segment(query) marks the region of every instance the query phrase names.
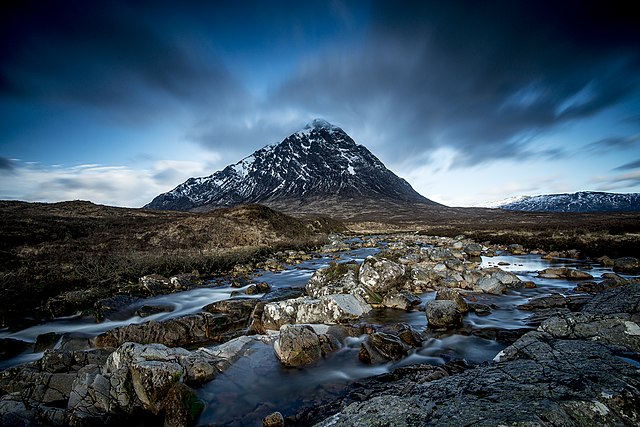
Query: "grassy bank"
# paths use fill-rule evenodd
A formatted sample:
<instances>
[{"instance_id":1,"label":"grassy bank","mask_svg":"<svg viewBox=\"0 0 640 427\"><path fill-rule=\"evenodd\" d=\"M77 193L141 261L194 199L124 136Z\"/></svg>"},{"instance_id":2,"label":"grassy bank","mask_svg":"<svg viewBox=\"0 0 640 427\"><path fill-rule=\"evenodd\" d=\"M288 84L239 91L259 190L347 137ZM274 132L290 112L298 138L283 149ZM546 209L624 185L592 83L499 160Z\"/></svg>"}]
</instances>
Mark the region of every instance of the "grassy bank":
<instances>
[{"instance_id":1,"label":"grassy bank","mask_svg":"<svg viewBox=\"0 0 640 427\"><path fill-rule=\"evenodd\" d=\"M341 230L340 223L324 218L296 219L263 206L251 205L199 214L179 212L167 212L99 206L88 202L69 202L50 204L11 202L0 202L1 233L3 237L0 244L0 321L3 325L20 316L42 316L48 299L70 290L90 290L95 298L111 295L129 283L136 283L140 276L153 273L169 276L174 274L195 272L202 277L212 276L230 270L234 265L255 262L278 250L308 248L324 243L328 232Z\"/></svg>"}]
</instances>

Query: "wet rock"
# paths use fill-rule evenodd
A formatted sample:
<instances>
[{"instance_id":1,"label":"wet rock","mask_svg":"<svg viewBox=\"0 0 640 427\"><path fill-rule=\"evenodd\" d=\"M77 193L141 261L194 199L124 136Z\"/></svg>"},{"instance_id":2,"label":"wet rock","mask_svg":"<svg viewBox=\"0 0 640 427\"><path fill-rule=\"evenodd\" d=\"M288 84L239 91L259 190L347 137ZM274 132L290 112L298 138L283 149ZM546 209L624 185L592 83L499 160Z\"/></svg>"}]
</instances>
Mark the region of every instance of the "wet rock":
<instances>
[{"instance_id":1,"label":"wet rock","mask_svg":"<svg viewBox=\"0 0 640 427\"><path fill-rule=\"evenodd\" d=\"M358 318L372 309L370 305L350 294L338 294L314 298L304 297L291 300L269 303L265 305L262 320L263 328L277 330L284 324L320 323L327 324L341 323Z\"/></svg>"},{"instance_id":2,"label":"wet rock","mask_svg":"<svg viewBox=\"0 0 640 427\"><path fill-rule=\"evenodd\" d=\"M603 256L596 259L596 261L600 263L602 265L606 267L612 267L615 265L615 261L607 256Z\"/></svg>"},{"instance_id":3,"label":"wet rock","mask_svg":"<svg viewBox=\"0 0 640 427\"><path fill-rule=\"evenodd\" d=\"M623 258L618 258L614 260L614 265L613 267L615 271L626 272L632 273L640 271L640 262L637 258L631 257L621 257Z\"/></svg>"},{"instance_id":4,"label":"wet rock","mask_svg":"<svg viewBox=\"0 0 640 427\"><path fill-rule=\"evenodd\" d=\"M22 396L18 393L11 393L0 397L0 425L10 427L27 427L33 425L36 411L31 406L27 407Z\"/></svg>"},{"instance_id":5,"label":"wet rock","mask_svg":"<svg viewBox=\"0 0 640 427\"><path fill-rule=\"evenodd\" d=\"M34 352L42 352L47 349L53 348L55 346L62 336L63 335L53 332L48 332L50 333L41 334L37 336L34 348ZM2 347L0 344L0 348Z\"/></svg>"},{"instance_id":6,"label":"wet rock","mask_svg":"<svg viewBox=\"0 0 640 427\"><path fill-rule=\"evenodd\" d=\"M315 363L322 358L322 345L319 337L311 327L307 325L283 325L280 329L280 334L277 341L274 344L274 350L278 358L285 367L300 367Z\"/></svg>"},{"instance_id":7,"label":"wet rock","mask_svg":"<svg viewBox=\"0 0 640 427\"><path fill-rule=\"evenodd\" d=\"M426 384L423 378L408 370L386 376L380 381L368 380L360 390L360 399L353 399L337 406L338 412L315 425L325 427L332 426L339 427L373 425L433 426L476 425L490 426L507 425L531 426L548 424L570 426L635 425L640 417L640 408L637 403L640 380L635 366L617 357L613 352L597 342L555 339L541 332L530 332L500 354L499 362L470 369L450 377L444 372L440 380ZM362 392L373 388L369 394Z\"/></svg>"},{"instance_id":8,"label":"wet rock","mask_svg":"<svg viewBox=\"0 0 640 427\"><path fill-rule=\"evenodd\" d=\"M252 284L248 286L245 292L248 295L254 295L268 292L272 289L271 288L269 284L265 282L261 282L256 284Z\"/></svg>"},{"instance_id":9,"label":"wet rock","mask_svg":"<svg viewBox=\"0 0 640 427\"><path fill-rule=\"evenodd\" d=\"M166 306L156 306L144 305L137 310L136 311L136 315L142 318L150 316L156 314L166 312L170 312L173 310L172 307Z\"/></svg>"},{"instance_id":10,"label":"wet rock","mask_svg":"<svg viewBox=\"0 0 640 427\"><path fill-rule=\"evenodd\" d=\"M525 249L522 245L518 244L512 244L508 246L507 247L507 251L508 251L513 255L522 255L527 253Z\"/></svg>"},{"instance_id":11,"label":"wet rock","mask_svg":"<svg viewBox=\"0 0 640 427\"><path fill-rule=\"evenodd\" d=\"M405 266L386 259L369 256L360 266L358 276L360 283L368 289L378 293L385 293L404 284Z\"/></svg>"},{"instance_id":12,"label":"wet rock","mask_svg":"<svg viewBox=\"0 0 640 427\"><path fill-rule=\"evenodd\" d=\"M221 314L213 314L204 312L167 320L161 322L153 321L141 324L133 324L116 328L99 335L96 339L96 347L117 347L127 342L146 344L158 343L173 347L183 346L211 342L221 342L234 337L246 327L246 322L242 320L236 320L229 315Z\"/></svg>"},{"instance_id":13,"label":"wet rock","mask_svg":"<svg viewBox=\"0 0 640 427\"><path fill-rule=\"evenodd\" d=\"M445 260L454 258L454 256L450 249L439 247L434 248L427 249L427 254L430 260L434 262L441 262Z\"/></svg>"},{"instance_id":14,"label":"wet rock","mask_svg":"<svg viewBox=\"0 0 640 427\"><path fill-rule=\"evenodd\" d=\"M440 288L436 293L435 300L449 300L455 302L461 312L464 313L469 311L469 307L467 303L462 296L457 290L448 288Z\"/></svg>"},{"instance_id":15,"label":"wet rock","mask_svg":"<svg viewBox=\"0 0 640 427\"><path fill-rule=\"evenodd\" d=\"M542 270L538 273L538 277L545 278L553 279L557 279L564 278L572 280L590 280L594 277L590 274L579 270L563 267L559 268L549 268Z\"/></svg>"},{"instance_id":16,"label":"wet rock","mask_svg":"<svg viewBox=\"0 0 640 427\"><path fill-rule=\"evenodd\" d=\"M262 423L263 427L284 427L284 419L283 415L279 412L275 412L273 413L268 415L263 419Z\"/></svg>"},{"instance_id":17,"label":"wet rock","mask_svg":"<svg viewBox=\"0 0 640 427\"><path fill-rule=\"evenodd\" d=\"M98 288L88 288L88 289L69 291L49 299L46 304L47 310L52 317L59 317L74 314L79 311L92 307L99 298L104 296L105 290Z\"/></svg>"},{"instance_id":18,"label":"wet rock","mask_svg":"<svg viewBox=\"0 0 640 427\"><path fill-rule=\"evenodd\" d=\"M359 359L364 362L369 364L384 363L391 360L398 360L407 356L408 351L411 347L402 341L399 337L389 334L381 332L375 332L367 337L361 345L359 353Z\"/></svg>"},{"instance_id":19,"label":"wet rock","mask_svg":"<svg viewBox=\"0 0 640 427\"><path fill-rule=\"evenodd\" d=\"M481 316L486 316L491 314L492 310L490 306L483 304L477 303L468 304L468 305L471 311L473 311L476 315Z\"/></svg>"},{"instance_id":20,"label":"wet rock","mask_svg":"<svg viewBox=\"0 0 640 427\"><path fill-rule=\"evenodd\" d=\"M182 383L175 383L169 390L165 399L165 410L164 427L186 427L194 425L205 406L204 402L197 398L194 390Z\"/></svg>"},{"instance_id":21,"label":"wet rock","mask_svg":"<svg viewBox=\"0 0 640 427\"><path fill-rule=\"evenodd\" d=\"M454 301L448 300L434 300L428 302L425 307L425 311L429 327L436 328L445 328L459 325L462 320L462 314L459 307Z\"/></svg>"},{"instance_id":22,"label":"wet rock","mask_svg":"<svg viewBox=\"0 0 640 427\"><path fill-rule=\"evenodd\" d=\"M476 243L470 243L464 247L464 251L468 256L473 257L480 257L482 253L482 246Z\"/></svg>"},{"instance_id":23,"label":"wet rock","mask_svg":"<svg viewBox=\"0 0 640 427\"><path fill-rule=\"evenodd\" d=\"M170 280L163 276L157 274L153 274L144 276L139 279L139 285L147 292L152 295L160 295L164 294L169 293L174 289L173 285Z\"/></svg>"},{"instance_id":24,"label":"wet rock","mask_svg":"<svg viewBox=\"0 0 640 427\"><path fill-rule=\"evenodd\" d=\"M98 300L94 305L96 319L99 323L106 318L110 319L114 316L124 311L133 304L142 300L141 298L127 295L114 295L114 296ZM131 315L129 313L125 313L122 315L115 318L125 318Z\"/></svg>"},{"instance_id":25,"label":"wet rock","mask_svg":"<svg viewBox=\"0 0 640 427\"><path fill-rule=\"evenodd\" d=\"M202 282L196 274L184 273L186 274L180 274L170 277L169 281L173 287L173 290L185 290L190 289L197 286L201 284Z\"/></svg>"},{"instance_id":26,"label":"wet rock","mask_svg":"<svg viewBox=\"0 0 640 427\"><path fill-rule=\"evenodd\" d=\"M249 318L259 301L257 299L249 298L239 298L233 299L222 300L206 305L202 310L214 314L224 314L229 316L234 321L241 321L243 320L248 321Z\"/></svg>"},{"instance_id":27,"label":"wet rock","mask_svg":"<svg viewBox=\"0 0 640 427\"><path fill-rule=\"evenodd\" d=\"M392 291L384 296L382 300L381 305L388 308L394 308L408 311L416 307L421 303L421 299L416 295L412 293L404 291Z\"/></svg>"},{"instance_id":28,"label":"wet rock","mask_svg":"<svg viewBox=\"0 0 640 427\"><path fill-rule=\"evenodd\" d=\"M579 311L592 297L588 295L571 295L565 296L561 294L551 294L551 295L535 298L526 303L519 306L518 308L522 310L532 311L553 308L567 308L571 311Z\"/></svg>"},{"instance_id":29,"label":"wet rock","mask_svg":"<svg viewBox=\"0 0 640 427\"><path fill-rule=\"evenodd\" d=\"M382 297L380 293L363 284L358 280L359 266L353 263L331 263L329 267L317 270L307 283L306 288L308 295L317 298L330 295L339 294L351 294L371 304L381 303Z\"/></svg>"}]
</instances>

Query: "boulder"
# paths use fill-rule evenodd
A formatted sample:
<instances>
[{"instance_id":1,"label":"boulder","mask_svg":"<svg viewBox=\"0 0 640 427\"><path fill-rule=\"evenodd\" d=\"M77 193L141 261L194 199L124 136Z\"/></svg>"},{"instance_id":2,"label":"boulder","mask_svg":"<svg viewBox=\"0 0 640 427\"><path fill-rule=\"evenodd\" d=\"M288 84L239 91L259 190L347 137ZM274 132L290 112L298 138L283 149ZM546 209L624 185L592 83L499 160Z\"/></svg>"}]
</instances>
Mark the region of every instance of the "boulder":
<instances>
[{"instance_id":1,"label":"boulder","mask_svg":"<svg viewBox=\"0 0 640 427\"><path fill-rule=\"evenodd\" d=\"M522 245L518 244L512 244L508 246L507 247L507 251L511 253L513 255L521 255L526 254L526 250L525 249Z\"/></svg>"},{"instance_id":2,"label":"boulder","mask_svg":"<svg viewBox=\"0 0 640 427\"><path fill-rule=\"evenodd\" d=\"M621 257L623 258L618 258L614 260L614 265L613 267L615 271L626 272L632 273L640 271L640 262L637 258L631 257Z\"/></svg>"},{"instance_id":3,"label":"boulder","mask_svg":"<svg viewBox=\"0 0 640 427\"><path fill-rule=\"evenodd\" d=\"M140 277L139 282L140 286L151 295L160 295L164 294L169 293L174 290L174 286L169 279L163 276L157 274L153 274Z\"/></svg>"},{"instance_id":4,"label":"boulder","mask_svg":"<svg viewBox=\"0 0 640 427\"><path fill-rule=\"evenodd\" d=\"M133 324L116 328L99 335L96 339L96 347L117 347L127 342L146 344L158 343L173 347L224 341L234 337L242 332L246 326L246 319L236 320L232 316L218 313L214 314L205 312L180 317L159 322L151 321L140 324Z\"/></svg>"},{"instance_id":5,"label":"boulder","mask_svg":"<svg viewBox=\"0 0 640 427\"><path fill-rule=\"evenodd\" d=\"M382 298L381 294L358 281L359 265L352 263L345 263L339 264L335 263L331 263L329 267L317 270L310 279L305 287L308 295L316 298L336 294L351 294L371 304L381 303Z\"/></svg>"},{"instance_id":6,"label":"boulder","mask_svg":"<svg viewBox=\"0 0 640 427\"><path fill-rule=\"evenodd\" d=\"M469 282L474 283L473 288L474 291L499 295L506 292L506 288L519 287L522 283L518 277L514 274L497 268L489 268L475 272L471 271L465 272L465 277Z\"/></svg>"},{"instance_id":7,"label":"boulder","mask_svg":"<svg viewBox=\"0 0 640 427\"><path fill-rule=\"evenodd\" d=\"M283 325L280 329L280 334L277 341L274 344L274 350L276 355L283 365L287 367L300 367L315 363L323 357L322 345L319 337L311 327L307 325Z\"/></svg>"},{"instance_id":8,"label":"boulder","mask_svg":"<svg viewBox=\"0 0 640 427\"><path fill-rule=\"evenodd\" d=\"M392 308L404 310L408 311L416 307L421 303L421 299L416 295L412 293L404 291L392 291L385 295L382 300L381 305L388 308Z\"/></svg>"},{"instance_id":9,"label":"boulder","mask_svg":"<svg viewBox=\"0 0 640 427\"><path fill-rule=\"evenodd\" d=\"M560 278L564 278L572 280L590 280L594 278L591 274L578 270L570 268L562 267L560 268L549 268L542 270L538 273L538 277L545 278L556 279Z\"/></svg>"},{"instance_id":10,"label":"boulder","mask_svg":"<svg viewBox=\"0 0 640 427\"><path fill-rule=\"evenodd\" d=\"M403 285L405 281L405 266L386 259L370 256L362 263L359 269L359 279L360 283L372 291L383 294L395 288Z\"/></svg>"},{"instance_id":11,"label":"boulder","mask_svg":"<svg viewBox=\"0 0 640 427\"><path fill-rule=\"evenodd\" d=\"M200 414L204 410L205 404L197 396L194 390L182 383L175 383L169 390L165 399L165 410L164 427L187 427L195 424Z\"/></svg>"},{"instance_id":12,"label":"boulder","mask_svg":"<svg viewBox=\"0 0 640 427\"><path fill-rule=\"evenodd\" d=\"M476 243L471 243L467 245L466 245L463 250L470 257L480 257L482 253L482 246Z\"/></svg>"},{"instance_id":13,"label":"boulder","mask_svg":"<svg viewBox=\"0 0 640 427\"><path fill-rule=\"evenodd\" d=\"M440 288L436 293L435 300L449 300L455 302L461 312L464 313L469 311L469 307L468 304L457 290L448 288Z\"/></svg>"},{"instance_id":14,"label":"boulder","mask_svg":"<svg viewBox=\"0 0 640 427\"><path fill-rule=\"evenodd\" d=\"M448 300L434 300L428 302L425 307L425 311L429 327L434 328L445 328L460 325L462 320L462 314L459 307L454 301Z\"/></svg>"},{"instance_id":15,"label":"boulder","mask_svg":"<svg viewBox=\"0 0 640 427\"><path fill-rule=\"evenodd\" d=\"M370 305L350 294L338 294L315 298L303 297L290 300L269 303L264 306L264 311L262 315L262 323L265 329L278 330L284 324L318 323L327 324L343 323L347 321L357 319L364 314L368 313L372 309Z\"/></svg>"},{"instance_id":16,"label":"boulder","mask_svg":"<svg viewBox=\"0 0 640 427\"><path fill-rule=\"evenodd\" d=\"M398 337L393 335L381 332L375 332L369 335L361 345L359 353L359 359L364 362L369 364L382 363L392 360L398 360L406 356L411 347L404 342Z\"/></svg>"},{"instance_id":17,"label":"boulder","mask_svg":"<svg viewBox=\"0 0 640 427\"><path fill-rule=\"evenodd\" d=\"M264 418L262 422L263 427L284 427L284 419L283 415L279 412L275 412L270 414L265 417Z\"/></svg>"},{"instance_id":18,"label":"boulder","mask_svg":"<svg viewBox=\"0 0 640 427\"><path fill-rule=\"evenodd\" d=\"M265 293L270 292L271 288L269 284L265 282L259 282L261 283L253 284L249 285L245 291L246 295L253 295Z\"/></svg>"}]
</instances>

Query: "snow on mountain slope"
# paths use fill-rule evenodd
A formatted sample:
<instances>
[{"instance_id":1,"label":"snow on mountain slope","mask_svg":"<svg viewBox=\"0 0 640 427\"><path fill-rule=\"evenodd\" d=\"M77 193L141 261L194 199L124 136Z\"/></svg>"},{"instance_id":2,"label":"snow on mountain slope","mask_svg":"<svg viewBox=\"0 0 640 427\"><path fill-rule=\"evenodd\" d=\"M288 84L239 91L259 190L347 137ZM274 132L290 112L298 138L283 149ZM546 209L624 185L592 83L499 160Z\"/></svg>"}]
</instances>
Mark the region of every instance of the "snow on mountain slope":
<instances>
[{"instance_id":1,"label":"snow on mountain slope","mask_svg":"<svg viewBox=\"0 0 640 427\"><path fill-rule=\"evenodd\" d=\"M541 195L532 197L528 196L521 196L514 198L492 203L487 203L482 207L490 207L510 210L533 211L566 212L603 212L640 211L640 193L619 194L615 193L595 192L576 192L578 193Z\"/></svg>"},{"instance_id":2,"label":"snow on mountain slope","mask_svg":"<svg viewBox=\"0 0 640 427\"><path fill-rule=\"evenodd\" d=\"M223 207L249 203L260 203L267 204L271 202L294 201L301 203L329 196L339 196L345 198L387 198L400 201L436 204L417 193L407 182L394 174L364 146L356 144L342 129L322 120L317 119L276 145L264 147L238 162L207 177L191 178L171 191L161 194L145 207L154 209L183 210Z\"/></svg>"}]
</instances>

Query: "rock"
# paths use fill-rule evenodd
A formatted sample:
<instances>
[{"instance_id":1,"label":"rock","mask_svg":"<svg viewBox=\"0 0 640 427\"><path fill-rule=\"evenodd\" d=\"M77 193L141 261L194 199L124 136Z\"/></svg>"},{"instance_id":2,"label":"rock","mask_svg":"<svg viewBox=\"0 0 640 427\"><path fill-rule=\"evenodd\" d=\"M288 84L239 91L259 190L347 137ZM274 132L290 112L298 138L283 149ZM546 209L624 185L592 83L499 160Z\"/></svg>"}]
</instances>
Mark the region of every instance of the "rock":
<instances>
[{"instance_id":1,"label":"rock","mask_svg":"<svg viewBox=\"0 0 640 427\"><path fill-rule=\"evenodd\" d=\"M486 293L494 294L498 295L503 294L506 290L506 285L500 282L498 278L494 276L487 276L479 280L474 287L474 290L480 291Z\"/></svg>"},{"instance_id":2,"label":"rock","mask_svg":"<svg viewBox=\"0 0 640 427\"><path fill-rule=\"evenodd\" d=\"M372 309L370 305L350 294L339 294L320 297L319 299L304 297L283 301L265 304L262 320L265 329L278 329L285 324L317 323L330 324L341 323L358 318Z\"/></svg>"},{"instance_id":3,"label":"rock","mask_svg":"<svg viewBox=\"0 0 640 427\"><path fill-rule=\"evenodd\" d=\"M0 397L0 425L10 427L28 427L34 424L33 421L35 418L35 409L31 407L27 407L19 393L11 393Z\"/></svg>"},{"instance_id":4,"label":"rock","mask_svg":"<svg viewBox=\"0 0 640 427\"><path fill-rule=\"evenodd\" d=\"M436 328L445 328L461 324L462 318L461 312L458 306L454 301L448 300L434 300L428 302L425 307L425 311L429 327Z\"/></svg>"},{"instance_id":5,"label":"rock","mask_svg":"<svg viewBox=\"0 0 640 427\"><path fill-rule=\"evenodd\" d=\"M179 274L169 278L169 281L173 287L173 290L186 290L197 286L202 283L196 274Z\"/></svg>"},{"instance_id":6,"label":"rock","mask_svg":"<svg viewBox=\"0 0 640 427\"><path fill-rule=\"evenodd\" d=\"M615 261L607 256L603 256L596 259L596 261L600 263L602 265L606 267L612 267L615 265Z\"/></svg>"},{"instance_id":7,"label":"rock","mask_svg":"<svg viewBox=\"0 0 640 427\"><path fill-rule=\"evenodd\" d=\"M388 308L394 308L408 311L419 305L421 301L420 297L412 293L404 291L392 291L384 296L382 300L381 305Z\"/></svg>"},{"instance_id":8,"label":"rock","mask_svg":"<svg viewBox=\"0 0 640 427\"><path fill-rule=\"evenodd\" d=\"M468 304L468 305L471 311L473 311L476 315L481 316L486 316L491 314L492 310L490 306L483 304L477 303Z\"/></svg>"},{"instance_id":9,"label":"rock","mask_svg":"<svg viewBox=\"0 0 640 427\"><path fill-rule=\"evenodd\" d=\"M574 269L570 269L568 268L566 272L566 278L572 280L590 280L594 278L591 274L578 270Z\"/></svg>"},{"instance_id":10,"label":"rock","mask_svg":"<svg viewBox=\"0 0 640 427\"><path fill-rule=\"evenodd\" d=\"M379 293L385 293L404 284L405 266L383 258L378 258L370 256L362 263L359 269L359 280L366 288Z\"/></svg>"},{"instance_id":11,"label":"rock","mask_svg":"<svg viewBox=\"0 0 640 427\"><path fill-rule=\"evenodd\" d=\"M127 342L133 342L143 344L159 343L172 347L182 346L212 342L222 342L239 334L246 326L246 320L237 320L226 314L213 314L204 312L180 317L159 322L155 321L139 324L133 324L112 329L98 336L96 342L96 347L117 347Z\"/></svg>"},{"instance_id":12,"label":"rock","mask_svg":"<svg viewBox=\"0 0 640 427\"><path fill-rule=\"evenodd\" d=\"M143 318L156 314L166 312L170 312L174 309L168 306L157 306L143 305L137 310L135 314L140 317Z\"/></svg>"},{"instance_id":13,"label":"rock","mask_svg":"<svg viewBox=\"0 0 640 427\"><path fill-rule=\"evenodd\" d=\"M126 311L131 305L142 300L141 298L127 295L114 295L114 296L98 300L94 305L96 320L99 322L103 321L105 318L114 320L119 319L124 319L131 316L131 313Z\"/></svg>"},{"instance_id":14,"label":"rock","mask_svg":"<svg viewBox=\"0 0 640 427\"><path fill-rule=\"evenodd\" d=\"M469 311L469 307L467 303L462 296L457 290L448 288L440 288L436 293L435 300L449 300L455 302L461 312L464 313Z\"/></svg>"},{"instance_id":15,"label":"rock","mask_svg":"<svg viewBox=\"0 0 640 427\"><path fill-rule=\"evenodd\" d=\"M513 255L521 255L526 254L526 251L522 245L518 244L512 244L508 246L507 245L507 250Z\"/></svg>"},{"instance_id":16,"label":"rock","mask_svg":"<svg viewBox=\"0 0 640 427\"><path fill-rule=\"evenodd\" d=\"M369 364L382 363L392 360L398 360L406 356L411 347L402 341L399 337L381 332L375 332L369 335L361 345L359 355L359 359L364 362Z\"/></svg>"},{"instance_id":17,"label":"rock","mask_svg":"<svg viewBox=\"0 0 640 427\"><path fill-rule=\"evenodd\" d=\"M198 399L194 391L189 387L182 383L175 383L169 390L165 399L165 412L164 427L188 427L194 425L205 406L204 402Z\"/></svg>"},{"instance_id":18,"label":"rock","mask_svg":"<svg viewBox=\"0 0 640 427\"><path fill-rule=\"evenodd\" d=\"M329 267L317 270L307 283L306 288L308 295L317 298L324 296L339 294L351 294L371 304L376 304L382 302L382 297L380 293L359 282L358 277L360 267L356 264L352 263L331 263Z\"/></svg>"},{"instance_id":19,"label":"rock","mask_svg":"<svg viewBox=\"0 0 640 427\"><path fill-rule=\"evenodd\" d=\"M570 295L566 296L559 294L551 294L551 295L535 298L526 303L519 306L518 309L530 311L554 308L567 308L572 311L579 311L592 297L588 295Z\"/></svg>"},{"instance_id":20,"label":"rock","mask_svg":"<svg viewBox=\"0 0 640 427\"><path fill-rule=\"evenodd\" d=\"M610 283L618 285L624 285L628 283L628 280L621 276L617 274L613 273L606 273L602 274L602 279L609 282Z\"/></svg>"},{"instance_id":21,"label":"rock","mask_svg":"<svg viewBox=\"0 0 640 427\"><path fill-rule=\"evenodd\" d=\"M640 379L636 366L623 360L598 342L555 339L542 332L529 332L510 347L501 352L497 362L449 376L432 366L431 377L409 368L385 375L379 379L361 380L362 384L349 395L350 399L329 403L326 408L338 408L339 412L316 424L321 427L345 427L391 425L406 426L447 426L470 425L495 426L536 426L545 425L568 426L635 425L640 417L640 408L637 404ZM322 419L322 413L316 413L317 419Z\"/></svg>"},{"instance_id":22,"label":"rock","mask_svg":"<svg viewBox=\"0 0 640 427\"><path fill-rule=\"evenodd\" d=\"M434 262L441 262L447 259L455 258L450 249L439 247L434 247L436 248L431 248L427 250L427 254L430 260Z\"/></svg>"},{"instance_id":23,"label":"rock","mask_svg":"<svg viewBox=\"0 0 640 427\"><path fill-rule=\"evenodd\" d=\"M320 339L311 326L305 325L283 325L280 329L280 334L278 339L274 344L274 350L278 358L285 367L300 367L315 363L322 358L322 352Z\"/></svg>"},{"instance_id":24,"label":"rock","mask_svg":"<svg viewBox=\"0 0 640 427\"><path fill-rule=\"evenodd\" d=\"M482 253L482 246L476 243L471 243L467 245L466 245L463 250L470 257L480 257Z\"/></svg>"},{"instance_id":25,"label":"rock","mask_svg":"<svg viewBox=\"0 0 640 427\"><path fill-rule=\"evenodd\" d=\"M53 348L58 342L63 335L53 332L48 332L50 333L41 334L37 336L34 348L34 352L42 352L47 349Z\"/></svg>"},{"instance_id":26,"label":"rock","mask_svg":"<svg viewBox=\"0 0 640 427\"><path fill-rule=\"evenodd\" d=\"M538 277L545 278L556 279L560 278L564 278L572 280L590 280L594 277L590 274L579 270L563 267L559 268L549 268L542 270L538 273Z\"/></svg>"},{"instance_id":27,"label":"rock","mask_svg":"<svg viewBox=\"0 0 640 427\"><path fill-rule=\"evenodd\" d=\"M81 310L82 310L92 307L99 298L104 296L105 289L99 288L89 288L87 289L68 291L49 299L46 304L47 310L52 317L59 317L74 314Z\"/></svg>"},{"instance_id":28,"label":"rock","mask_svg":"<svg viewBox=\"0 0 640 427\"><path fill-rule=\"evenodd\" d=\"M621 257L623 258L618 258L614 260L614 265L613 267L615 271L626 272L632 273L640 271L640 262L637 258L631 257Z\"/></svg>"},{"instance_id":29,"label":"rock","mask_svg":"<svg viewBox=\"0 0 640 427\"><path fill-rule=\"evenodd\" d=\"M202 310L214 314L224 314L229 316L234 321L248 321L249 318L259 301L253 298L233 298L231 299L222 300L206 305Z\"/></svg>"},{"instance_id":30,"label":"rock","mask_svg":"<svg viewBox=\"0 0 640 427\"><path fill-rule=\"evenodd\" d=\"M283 415L279 412L275 412L273 413L268 415L263 419L262 423L263 427L284 427L284 419Z\"/></svg>"},{"instance_id":31,"label":"rock","mask_svg":"<svg viewBox=\"0 0 640 427\"><path fill-rule=\"evenodd\" d=\"M170 280L163 276L155 274L144 276L139 279L139 283L142 288L152 295L161 295L173 291L174 287Z\"/></svg>"},{"instance_id":32,"label":"rock","mask_svg":"<svg viewBox=\"0 0 640 427\"><path fill-rule=\"evenodd\" d=\"M248 295L253 295L270 292L271 288L269 284L265 282L261 282L256 284L252 284L248 286L245 292Z\"/></svg>"}]
</instances>

